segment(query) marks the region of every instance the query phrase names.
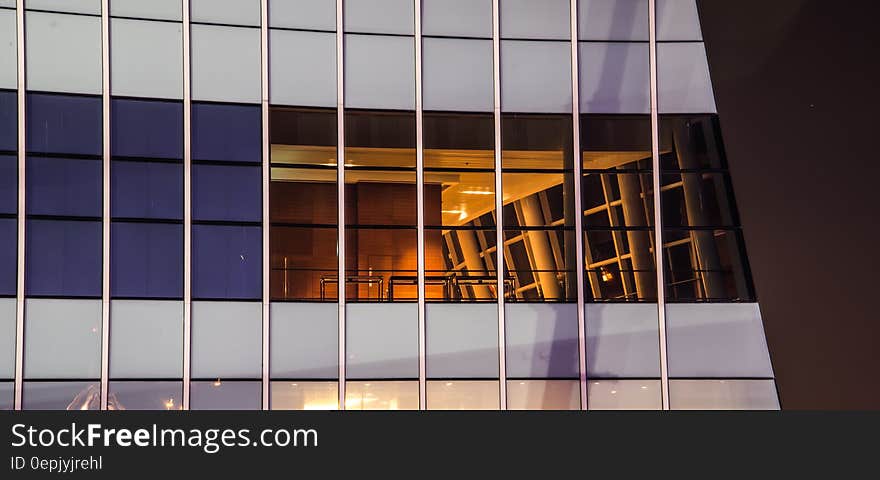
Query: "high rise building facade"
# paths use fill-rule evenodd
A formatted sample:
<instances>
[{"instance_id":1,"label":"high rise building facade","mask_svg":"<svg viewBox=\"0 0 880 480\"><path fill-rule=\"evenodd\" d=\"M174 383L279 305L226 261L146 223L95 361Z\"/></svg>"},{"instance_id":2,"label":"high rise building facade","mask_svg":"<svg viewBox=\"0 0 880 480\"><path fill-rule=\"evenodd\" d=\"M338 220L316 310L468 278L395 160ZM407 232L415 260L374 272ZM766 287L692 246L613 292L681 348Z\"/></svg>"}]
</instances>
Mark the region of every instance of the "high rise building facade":
<instances>
[{"instance_id":1,"label":"high rise building facade","mask_svg":"<svg viewBox=\"0 0 880 480\"><path fill-rule=\"evenodd\" d=\"M32 409L778 409L779 402L724 152L696 0L0 0L0 408Z\"/></svg>"}]
</instances>

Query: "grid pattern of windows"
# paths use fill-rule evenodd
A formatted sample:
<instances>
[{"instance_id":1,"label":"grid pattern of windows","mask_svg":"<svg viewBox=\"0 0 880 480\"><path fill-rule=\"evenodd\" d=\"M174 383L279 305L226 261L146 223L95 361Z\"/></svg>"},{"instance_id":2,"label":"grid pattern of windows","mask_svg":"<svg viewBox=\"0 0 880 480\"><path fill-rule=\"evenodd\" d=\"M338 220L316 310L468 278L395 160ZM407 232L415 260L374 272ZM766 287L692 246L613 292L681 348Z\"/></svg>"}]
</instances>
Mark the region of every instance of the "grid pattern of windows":
<instances>
[{"instance_id":1,"label":"grid pattern of windows","mask_svg":"<svg viewBox=\"0 0 880 480\"><path fill-rule=\"evenodd\" d=\"M0 408L186 409L544 409L777 408L772 372L733 197L694 0L223 0L108 1L55 2L31 0L24 11L0 5L0 362ZM660 335L666 334L668 355L661 359Z\"/></svg>"}]
</instances>

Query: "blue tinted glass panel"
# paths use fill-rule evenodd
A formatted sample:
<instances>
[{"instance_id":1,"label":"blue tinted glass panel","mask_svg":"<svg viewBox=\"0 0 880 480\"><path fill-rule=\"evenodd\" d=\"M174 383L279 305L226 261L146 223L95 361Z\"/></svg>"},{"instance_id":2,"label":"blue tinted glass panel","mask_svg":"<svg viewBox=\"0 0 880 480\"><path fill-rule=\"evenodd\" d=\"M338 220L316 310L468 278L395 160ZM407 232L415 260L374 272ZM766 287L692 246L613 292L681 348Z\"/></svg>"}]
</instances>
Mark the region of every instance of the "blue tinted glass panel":
<instances>
[{"instance_id":1,"label":"blue tinted glass panel","mask_svg":"<svg viewBox=\"0 0 880 480\"><path fill-rule=\"evenodd\" d=\"M212 299L260 299L262 293L261 270L261 228L248 226L192 225L193 249L193 279L192 290L193 298Z\"/></svg>"},{"instance_id":2,"label":"blue tinted glass panel","mask_svg":"<svg viewBox=\"0 0 880 480\"><path fill-rule=\"evenodd\" d=\"M13 214L17 212L17 157L12 155L0 155L0 214L6 213Z\"/></svg>"},{"instance_id":3,"label":"blue tinted glass panel","mask_svg":"<svg viewBox=\"0 0 880 480\"><path fill-rule=\"evenodd\" d=\"M28 214L47 215L86 216L99 217L102 213L102 164L101 160L35 157L27 157L26 188L26 208Z\"/></svg>"},{"instance_id":4,"label":"blue tinted glass panel","mask_svg":"<svg viewBox=\"0 0 880 480\"><path fill-rule=\"evenodd\" d=\"M0 295L15 295L16 291L17 243L17 223L16 219L8 218L0 218L0 245L3 245L0 249Z\"/></svg>"},{"instance_id":5,"label":"blue tinted glass panel","mask_svg":"<svg viewBox=\"0 0 880 480\"><path fill-rule=\"evenodd\" d=\"M17 93L14 91L0 91L0 150L12 151L17 150Z\"/></svg>"},{"instance_id":6,"label":"blue tinted glass panel","mask_svg":"<svg viewBox=\"0 0 880 480\"><path fill-rule=\"evenodd\" d=\"M183 226L178 224L163 224L112 222L111 227L111 297L159 298L181 298L183 290Z\"/></svg>"},{"instance_id":7,"label":"blue tinted glass panel","mask_svg":"<svg viewBox=\"0 0 880 480\"><path fill-rule=\"evenodd\" d=\"M41 296L78 296L97 297L101 295L102 234L100 222L86 221L28 220L26 235L26 295Z\"/></svg>"},{"instance_id":8,"label":"blue tinted glass panel","mask_svg":"<svg viewBox=\"0 0 880 480\"><path fill-rule=\"evenodd\" d=\"M261 106L192 103L192 156L194 160L261 162Z\"/></svg>"},{"instance_id":9,"label":"blue tinted glass panel","mask_svg":"<svg viewBox=\"0 0 880 480\"><path fill-rule=\"evenodd\" d=\"M127 156L155 158L183 159L183 105L179 102L114 99L111 102L111 154L115 156Z\"/></svg>"},{"instance_id":10,"label":"blue tinted glass panel","mask_svg":"<svg viewBox=\"0 0 880 480\"><path fill-rule=\"evenodd\" d=\"M262 170L260 166L246 166L202 165L197 164L192 166L192 177L193 219L198 220L235 221L260 221L262 217L262 197L261 193L262 183Z\"/></svg>"},{"instance_id":11,"label":"blue tinted glass panel","mask_svg":"<svg viewBox=\"0 0 880 480\"><path fill-rule=\"evenodd\" d=\"M113 161L111 167L111 215L116 218L183 219L183 165L175 163L153 163L147 162Z\"/></svg>"},{"instance_id":12,"label":"blue tinted glass panel","mask_svg":"<svg viewBox=\"0 0 880 480\"><path fill-rule=\"evenodd\" d=\"M102 152L102 109L100 97L39 94L28 94L26 109L26 142L27 152L100 155Z\"/></svg>"}]
</instances>

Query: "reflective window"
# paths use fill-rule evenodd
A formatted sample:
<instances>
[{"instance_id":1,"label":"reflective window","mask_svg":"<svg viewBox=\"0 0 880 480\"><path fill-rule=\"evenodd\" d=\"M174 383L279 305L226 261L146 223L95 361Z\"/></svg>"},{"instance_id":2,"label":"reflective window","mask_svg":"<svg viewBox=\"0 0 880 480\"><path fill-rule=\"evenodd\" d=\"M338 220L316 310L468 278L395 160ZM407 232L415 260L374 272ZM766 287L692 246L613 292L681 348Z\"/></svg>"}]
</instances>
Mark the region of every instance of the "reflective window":
<instances>
[{"instance_id":1,"label":"reflective window","mask_svg":"<svg viewBox=\"0 0 880 480\"><path fill-rule=\"evenodd\" d=\"M260 299L262 294L261 263L262 259L261 246L261 228L257 226L208 225L194 224L192 228L193 254L193 269L192 292L193 298L204 299Z\"/></svg>"},{"instance_id":2,"label":"reflective window","mask_svg":"<svg viewBox=\"0 0 880 480\"><path fill-rule=\"evenodd\" d=\"M0 410L4 411L13 410L14 406L14 382L0 382Z\"/></svg>"},{"instance_id":3,"label":"reflective window","mask_svg":"<svg viewBox=\"0 0 880 480\"><path fill-rule=\"evenodd\" d=\"M183 220L183 163L126 161L113 161L111 167L111 216L115 218Z\"/></svg>"},{"instance_id":4,"label":"reflective window","mask_svg":"<svg viewBox=\"0 0 880 480\"><path fill-rule=\"evenodd\" d=\"M183 94L183 72L182 25L178 23L120 19L112 19L110 23L111 61L111 92L116 95L181 99Z\"/></svg>"},{"instance_id":5,"label":"reflective window","mask_svg":"<svg viewBox=\"0 0 880 480\"><path fill-rule=\"evenodd\" d=\"M259 222L262 218L262 170L260 166L242 166L207 164L195 164L192 168L192 200L194 221L214 221Z\"/></svg>"},{"instance_id":6,"label":"reflective window","mask_svg":"<svg viewBox=\"0 0 880 480\"><path fill-rule=\"evenodd\" d=\"M22 398L22 409L27 410L100 410L100 384L96 382L84 382L80 381L62 382L52 381L48 382L38 381L25 381L23 385Z\"/></svg>"},{"instance_id":7,"label":"reflective window","mask_svg":"<svg viewBox=\"0 0 880 480\"><path fill-rule=\"evenodd\" d=\"M183 226L178 223L149 223L113 221L111 227L111 296L118 298L183 298Z\"/></svg>"},{"instance_id":8,"label":"reflective window","mask_svg":"<svg viewBox=\"0 0 880 480\"><path fill-rule=\"evenodd\" d=\"M11 295L15 295L17 290L16 278L17 266L17 220L14 218L4 218L0 217L0 244L7 246L0 250L0 296Z\"/></svg>"},{"instance_id":9,"label":"reflective window","mask_svg":"<svg viewBox=\"0 0 880 480\"><path fill-rule=\"evenodd\" d=\"M422 30L424 35L492 38L492 0L422 0Z\"/></svg>"},{"instance_id":10,"label":"reflective window","mask_svg":"<svg viewBox=\"0 0 880 480\"><path fill-rule=\"evenodd\" d=\"M440 381L427 381L427 408L431 410L496 410L500 408L499 397L499 384L498 380L484 381Z\"/></svg>"},{"instance_id":11,"label":"reflective window","mask_svg":"<svg viewBox=\"0 0 880 480\"><path fill-rule=\"evenodd\" d=\"M269 23L271 28L284 28L335 31L336 27L336 0L300 0L293 2L286 0L269 0Z\"/></svg>"},{"instance_id":12,"label":"reflective window","mask_svg":"<svg viewBox=\"0 0 880 480\"><path fill-rule=\"evenodd\" d=\"M192 160L243 162L260 163L261 159L261 109L257 106L202 103L194 102L192 106Z\"/></svg>"},{"instance_id":13,"label":"reflective window","mask_svg":"<svg viewBox=\"0 0 880 480\"><path fill-rule=\"evenodd\" d=\"M257 302L194 302L192 308L192 339L191 343L192 359L192 377L198 379L233 378L237 379L252 378L260 378L262 359L262 311L261 304Z\"/></svg>"},{"instance_id":14,"label":"reflective window","mask_svg":"<svg viewBox=\"0 0 880 480\"><path fill-rule=\"evenodd\" d=\"M108 398L108 409L113 410L182 410L182 383L178 381L111 381L109 385Z\"/></svg>"},{"instance_id":15,"label":"reflective window","mask_svg":"<svg viewBox=\"0 0 880 480\"><path fill-rule=\"evenodd\" d=\"M26 223L26 273L25 294L31 296L96 297L101 297L102 261L102 234L100 221L54 220L29 219Z\"/></svg>"},{"instance_id":16,"label":"reflective window","mask_svg":"<svg viewBox=\"0 0 880 480\"><path fill-rule=\"evenodd\" d=\"M181 0L150 0L148 3L141 0L112 0L110 3L110 14L113 16L150 19L174 20L178 21L182 21L182 4Z\"/></svg>"},{"instance_id":17,"label":"reflective window","mask_svg":"<svg viewBox=\"0 0 880 480\"><path fill-rule=\"evenodd\" d=\"M13 90L12 91L0 90L0 151L11 152L17 150L17 134L18 130L17 119L17 92Z\"/></svg>"},{"instance_id":18,"label":"reflective window","mask_svg":"<svg viewBox=\"0 0 880 480\"><path fill-rule=\"evenodd\" d=\"M7 379L13 379L15 375L16 311L16 298L0 298L0 381Z\"/></svg>"},{"instance_id":19,"label":"reflective window","mask_svg":"<svg viewBox=\"0 0 880 480\"><path fill-rule=\"evenodd\" d=\"M193 100L233 102L259 103L261 94L260 65L260 30L256 28L248 28L199 24L193 24L191 28L192 34L192 55L191 59ZM203 4L215 3L215 0L203 0Z\"/></svg>"},{"instance_id":20,"label":"reflective window","mask_svg":"<svg viewBox=\"0 0 880 480\"><path fill-rule=\"evenodd\" d=\"M31 298L25 301L26 310L24 348L24 378L29 379L96 379L101 377L101 300L87 300L35 299Z\"/></svg>"},{"instance_id":21,"label":"reflective window","mask_svg":"<svg viewBox=\"0 0 880 480\"><path fill-rule=\"evenodd\" d=\"M260 25L260 0L191 0L192 22L199 22L256 26Z\"/></svg>"},{"instance_id":22,"label":"reflective window","mask_svg":"<svg viewBox=\"0 0 880 480\"><path fill-rule=\"evenodd\" d=\"M660 380L608 380L594 381L590 380L588 384L588 409L593 410L661 410Z\"/></svg>"},{"instance_id":23,"label":"reflective window","mask_svg":"<svg viewBox=\"0 0 880 480\"><path fill-rule=\"evenodd\" d=\"M100 94L102 90L101 20L99 16L65 14L38 12L28 12L25 16L26 50L26 81L28 90L93 94ZM63 2L52 2L58 4Z\"/></svg>"},{"instance_id":24,"label":"reflective window","mask_svg":"<svg viewBox=\"0 0 880 480\"><path fill-rule=\"evenodd\" d=\"M337 303L297 302L285 303L274 302L270 304L270 376L274 379L330 379L338 376L338 319L339 311Z\"/></svg>"},{"instance_id":25,"label":"reflective window","mask_svg":"<svg viewBox=\"0 0 880 480\"><path fill-rule=\"evenodd\" d=\"M370 1L352 1L344 2L344 31L349 32L376 33L386 33L408 35L413 35L414 31L413 19L414 6L412 0L372 0Z\"/></svg>"},{"instance_id":26,"label":"reflective window","mask_svg":"<svg viewBox=\"0 0 880 480\"><path fill-rule=\"evenodd\" d=\"M270 406L272 410L337 410L339 401L338 382L286 381L273 381L270 385Z\"/></svg>"},{"instance_id":27,"label":"reflective window","mask_svg":"<svg viewBox=\"0 0 880 480\"><path fill-rule=\"evenodd\" d=\"M26 9L32 9L52 11L77 13L97 15L101 15L101 0L26 0L25 5Z\"/></svg>"},{"instance_id":28,"label":"reflective window","mask_svg":"<svg viewBox=\"0 0 880 480\"><path fill-rule=\"evenodd\" d=\"M191 390L190 409L195 410L261 410L262 382L246 381L227 381L215 380L213 381L191 381Z\"/></svg>"},{"instance_id":29,"label":"reflective window","mask_svg":"<svg viewBox=\"0 0 880 480\"><path fill-rule=\"evenodd\" d=\"M183 159L183 106L181 102L114 98L111 101L111 154L115 157L135 157L161 159ZM204 123L206 115L199 115L200 123ZM206 135L212 135L211 128L207 127ZM203 106L195 109L201 114Z\"/></svg>"},{"instance_id":30,"label":"reflective window","mask_svg":"<svg viewBox=\"0 0 880 480\"><path fill-rule=\"evenodd\" d=\"M270 33L270 85L270 100L273 104L303 106L335 107L337 98L336 83L336 35L332 33L318 32L309 32L272 29Z\"/></svg>"},{"instance_id":31,"label":"reflective window","mask_svg":"<svg viewBox=\"0 0 880 480\"><path fill-rule=\"evenodd\" d=\"M102 153L101 131L102 125L101 98L89 96L73 96L29 93L26 98L26 121L27 149L29 153L37 153L98 155Z\"/></svg>"},{"instance_id":32,"label":"reflective window","mask_svg":"<svg viewBox=\"0 0 880 480\"><path fill-rule=\"evenodd\" d=\"M570 0L544 0L540 2L529 0L499 0L501 38L570 39Z\"/></svg>"},{"instance_id":33,"label":"reflective window","mask_svg":"<svg viewBox=\"0 0 880 480\"><path fill-rule=\"evenodd\" d=\"M345 404L346 410L417 410L419 406L419 400L418 381L392 381L358 382L346 381Z\"/></svg>"},{"instance_id":34,"label":"reflective window","mask_svg":"<svg viewBox=\"0 0 880 480\"><path fill-rule=\"evenodd\" d=\"M677 410L776 410L780 408L774 380L732 380L670 380L670 408Z\"/></svg>"},{"instance_id":35,"label":"reflective window","mask_svg":"<svg viewBox=\"0 0 880 480\"><path fill-rule=\"evenodd\" d=\"M4 9L0 11L0 88L6 88L13 89L17 88L17 42L16 11ZM0 100L1 106L4 100ZM3 138L3 134L0 134L0 138ZM1 95L7 92L0 92Z\"/></svg>"},{"instance_id":36,"label":"reflective window","mask_svg":"<svg viewBox=\"0 0 880 480\"><path fill-rule=\"evenodd\" d=\"M109 378L115 379L181 378L183 373L183 325L184 307L182 301L132 300L119 300L113 299L110 306L110 316L111 320L110 339Z\"/></svg>"},{"instance_id":37,"label":"reflective window","mask_svg":"<svg viewBox=\"0 0 880 480\"><path fill-rule=\"evenodd\" d=\"M309 109L285 107L273 107L270 114L271 176L269 196L270 224L270 294L273 300L309 300L336 301L338 288L337 224L336 109Z\"/></svg>"},{"instance_id":38,"label":"reflective window","mask_svg":"<svg viewBox=\"0 0 880 480\"><path fill-rule=\"evenodd\" d=\"M513 410L576 410L580 408L579 391L579 384L577 380L507 380L508 409Z\"/></svg>"},{"instance_id":39,"label":"reflective window","mask_svg":"<svg viewBox=\"0 0 880 480\"><path fill-rule=\"evenodd\" d=\"M44 215L86 217L100 217L102 210L102 162L98 159L65 158L28 156L26 172L26 206L28 215Z\"/></svg>"}]
</instances>

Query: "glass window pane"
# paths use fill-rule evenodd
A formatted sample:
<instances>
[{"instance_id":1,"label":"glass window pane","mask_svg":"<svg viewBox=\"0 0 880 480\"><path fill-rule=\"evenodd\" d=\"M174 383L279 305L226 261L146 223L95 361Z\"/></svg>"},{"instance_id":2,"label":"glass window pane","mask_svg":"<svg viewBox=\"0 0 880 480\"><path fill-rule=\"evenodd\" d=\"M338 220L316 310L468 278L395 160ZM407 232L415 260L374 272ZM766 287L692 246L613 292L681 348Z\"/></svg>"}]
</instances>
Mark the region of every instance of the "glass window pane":
<instances>
[{"instance_id":1,"label":"glass window pane","mask_svg":"<svg viewBox=\"0 0 880 480\"><path fill-rule=\"evenodd\" d=\"M613 304L586 304L585 311L588 359L587 364L589 378L660 378L660 365L658 309L656 304Z\"/></svg>"},{"instance_id":2,"label":"glass window pane","mask_svg":"<svg viewBox=\"0 0 880 480\"><path fill-rule=\"evenodd\" d=\"M269 0L269 17L270 27L277 28L293 28L334 31L336 30L336 0L300 0L293 2L286 0Z\"/></svg>"},{"instance_id":3,"label":"glass window pane","mask_svg":"<svg viewBox=\"0 0 880 480\"><path fill-rule=\"evenodd\" d=\"M667 297L668 301L719 301L748 302L754 300L754 292L742 238L742 232L738 230L707 229L677 230L665 229L664 233L666 269Z\"/></svg>"},{"instance_id":4,"label":"glass window pane","mask_svg":"<svg viewBox=\"0 0 880 480\"><path fill-rule=\"evenodd\" d=\"M113 379L140 378L178 378L182 377L183 353L183 303L179 301L133 300L112 300L110 307L111 328L110 333L110 349L109 376Z\"/></svg>"},{"instance_id":5,"label":"glass window pane","mask_svg":"<svg viewBox=\"0 0 880 480\"><path fill-rule=\"evenodd\" d=\"M317 303L295 302L286 303L274 302L270 304L270 374L273 379L325 379L338 377L338 307L336 303Z\"/></svg>"},{"instance_id":6,"label":"glass window pane","mask_svg":"<svg viewBox=\"0 0 880 480\"><path fill-rule=\"evenodd\" d=\"M26 277L25 294L31 296L99 297L101 293L102 263L102 244L101 221L66 221L29 219L26 223L26 257L25 261Z\"/></svg>"},{"instance_id":7,"label":"glass window pane","mask_svg":"<svg viewBox=\"0 0 880 480\"><path fill-rule=\"evenodd\" d=\"M338 410L338 382L304 382L272 381L270 387L270 393L271 397L270 404L272 410Z\"/></svg>"},{"instance_id":8,"label":"glass window pane","mask_svg":"<svg viewBox=\"0 0 880 480\"><path fill-rule=\"evenodd\" d=\"M89 14L100 15L101 11L101 0L26 0L25 5L25 9L31 9Z\"/></svg>"},{"instance_id":9,"label":"glass window pane","mask_svg":"<svg viewBox=\"0 0 880 480\"><path fill-rule=\"evenodd\" d=\"M14 382L0 382L0 410L4 411L13 410L14 406Z\"/></svg>"},{"instance_id":10,"label":"glass window pane","mask_svg":"<svg viewBox=\"0 0 880 480\"><path fill-rule=\"evenodd\" d=\"M25 328L27 332L24 345L24 377L28 379L98 379L101 374L101 300L76 300L38 299L28 298L26 302Z\"/></svg>"},{"instance_id":11,"label":"glass window pane","mask_svg":"<svg viewBox=\"0 0 880 480\"><path fill-rule=\"evenodd\" d=\"M5 151L13 151L17 150L17 144L18 140L17 135L18 128L17 107L17 91L6 91L0 90L0 150Z\"/></svg>"},{"instance_id":12,"label":"glass window pane","mask_svg":"<svg viewBox=\"0 0 880 480\"><path fill-rule=\"evenodd\" d=\"M579 48L580 73L579 78L579 94L581 113L650 113L649 48L647 43L612 43L582 42Z\"/></svg>"},{"instance_id":13,"label":"glass window pane","mask_svg":"<svg viewBox=\"0 0 880 480\"><path fill-rule=\"evenodd\" d=\"M114 98L111 102L111 154L115 156L172 159L183 159L183 105L179 102L122 99Z\"/></svg>"},{"instance_id":14,"label":"glass window pane","mask_svg":"<svg viewBox=\"0 0 880 480\"><path fill-rule=\"evenodd\" d=\"M14 155L0 155L0 214L17 214L18 190L18 158Z\"/></svg>"},{"instance_id":15,"label":"glass window pane","mask_svg":"<svg viewBox=\"0 0 880 480\"><path fill-rule=\"evenodd\" d=\"M111 38L111 85L112 95L181 99L183 95L183 76L182 25L178 23L145 21L122 19L111 19Z\"/></svg>"},{"instance_id":16,"label":"glass window pane","mask_svg":"<svg viewBox=\"0 0 880 480\"><path fill-rule=\"evenodd\" d=\"M260 26L260 0L191 0L191 13L193 22L199 22L256 26Z\"/></svg>"},{"instance_id":17,"label":"glass window pane","mask_svg":"<svg viewBox=\"0 0 880 480\"><path fill-rule=\"evenodd\" d=\"M429 110L452 111L473 111L490 112L493 107L493 63L492 42L488 40L473 40L441 38L424 38L423 43L423 81L424 109Z\"/></svg>"},{"instance_id":18,"label":"glass window pane","mask_svg":"<svg viewBox=\"0 0 880 480\"><path fill-rule=\"evenodd\" d=\"M335 107L337 101L336 78L336 35L332 33L273 30L270 33L270 100L273 104L301 106Z\"/></svg>"},{"instance_id":19,"label":"glass window pane","mask_svg":"<svg viewBox=\"0 0 880 480\"><path fill-rule=\"evenodd\" d=\"M262 290L261 271L261 228L256 226L192 225L193 251L193 298L206 299L260 299Z\"/></svg>"},{"instance_id":20,"label":"glass window pane","mask_svg":"<svg viewBox=\"0 0 880 480\"><path fill-rule=\"evenodd\" d=\"M179 163L164 163L121 161L113 161L111 167L111 217L116 218L164 219L183 219L183 165Z\"/></svg>"},{"instance_id":21,"label":"glass window pane","mask_svg":"<svg viewBox=\"0 0 880 480\"><path fill-rule=\"evenodd\" d=\"M193 219L197 221L262 221L262 169L258 166L205 165L197 164L192 166L192 191Z\"/></svg>"},{"instance_id":22,"label":"glass window pane","mask_svg":"<svg viewBox=\"0 0 880 480\"><path fill-rule=\"evenodd\" d=\"M657 33L659 41L702 40L699 16L695 0L657 0Z\"/></svg>"},{"instance_id":23,"label":"glass window pane","mask_svg":"<svg viewBox=\"0 0 880 480\"><path fill-rule=\"evenodd\" d=\"M575 380L508 380L507 384L508 404L508 409L513 410L575 410L580 408L579 391L579 382Z\"/></svg>"},{"instance_id":24,"label":"glass window pane","mask_svg":"<svg viewBox=\"0 0 880 480\"><path fill-rule=\"evenodd\" d=\"M181 224L126 222L113 221L111 225L111 297L146 298L183 298L183 228Z\"/></svg>"},{"instance_id":25,"label":"glass window pane","mask_svg":"<svg viewBox=\"0 0 880 480\"><path fill-rule=\"evenodd\" d=\"M26 206L28 215L56 215L90 217L100 217L102 210L102 164L101 160L28 156L26 176Z\"/></svg>"},{"instance_id":26,"label":"glass window pane","mask_svg":"<svg viewBox=\"0 0 880 480\"><path fill-rule=\"evenodd\" d=\"M16 12L13 10L5 10L0 10L0 88L6 88L13 89L17 88L17 41Z\"/></svg>"},{"instance_id":27,"label":"glass window pane","mask_svg":"<svg viewBox=\"0 0 880 480\"><path fill-rule=\"evenodd\" d=\"M28 93L26 100L26 120L27 152L96 155L102 155L102 110L101 97L42 94Z\"/></svg>"},{"instance_id":28,"label":"glass window pane","mask_svg":"<svg viewBox=\"0 0 880 480\"><path fill-rule=\"evenodd\" d=\"M338 261L337 252L338 230L334 228L272 226L270 241L271 258L270 273L271 296L273 300L291 300L336 301L338 289Z\"/></svg>"},{"instance_id":29,"label":"glass window pane","mask_svg":"<svg viewBox=\"0 0 880 480\"><path fill-rule=\"evenodd\" d=\"M261 109L257 106L193 103L192 108L192 154L193 160L250 162L261 163Z\"/></svg>"},{"instance_id":30,"label":"glass window pane","mask_svg":"<svg viewBox=\"0 0 880 480\"><path fill-rule=\"evenodd\" d=\"M349 1L344 3L344 31L349 32L374 33L387 33L413 35L414 31L414 23L413 16L414 6L412 0L373 0L371 1Z\"/></svg>"},{"instance_id":31,"label":"glass window pane","mask_svg":"<svg viewBox=\"0 0 880 480\"><path fill-rule=\"evenodd\" d=\"M260 382L246 381L225 381L216 380L212 381L191 381L191 400L190 409L195 410L261 410L261 402L262 388Z\"/></svg>"},{"instance_id":32,"label":"glass window pane","mask_svg":"<svg viewBox=\"0 0 880 480\"><path fill-rule=\"evenodd\" d=\"M502 38L570 39L570 5L569 0L545 0L538 2L531 0L500 0L500 27Z\"/></svg>"},{"instance_id":33,"label":"glass window pane","mask_svg":"<svg viewBox=\"0 0 880 480\"><path fill-rule=\"evenodd\" d=\"M182 382L176 381L111 381L109 384L108 409L113 410L182 410Z\"/></svg>"},{"instance_id":34,"label":"glass window pane","mask_svg":"<svg viewBox=\"0 0 880 480\"><path fill-rule=\"evenodd\" d=\"M194 302L192 308L192 377L198 379L231 378L257 378L261 377L262 351L262 309L260 303L248 302Z\"/></svg>"},{"instance_id":35,"label":"glass window pane","mask_svg":"<svg viewBox=\"0 0 880 480\"><path fill-rule=\"evenodd\" d=\"M37 12L27 12L26 17L26 80L28 90L64 92L92 94L100 94L102 90L101 47L101 17ZM58 4L63 2L52 2Z\"/></svg>"},{"instance_id":36,"label":"glass window pane","mask_svg":"<svg viewBox=\"0 0 880 480\"><path fill-rule=\"evenodd\" d=\"M392 381L358 382L346 381L345 406L346 410L417 410L419 405L418 381Z\"/></svg>"},{"instance_id":37,"label":"glass window pane","mask_svg":"<svg viewBox=\"0 0 880 480\"><path fill-rule=\"evenodd\" d=\"M664 174L661 178L663 217L663 224L668 227L687 226L699 227L716 226L736 226L738 222L728 176L725 174L693 171ZM683 159L684 154L680 154L678 158Z\"/></svg>"},{"instance_id":38,"label":"glass window pane","mask_svg":"<svg viewBox=\"0 0 880 480\"><path fill-rule=\"evenodd\" d=\"M500 409L499 394L499 384L498 380L484 381L450 381L441 380L437 381L428 381L426 386L427 406L428 410L496 410Z\"/></svg>"},{"instance_id":39,"label":"glass window pane","mask_svg":"<svg viewBox=\"0 0 880 480\"><path fill-rule=\"evenodd\" d=\"M649 39L648 0L578 0L578 27L580 40L619 41L642 41L647 42Z\"/></svg>"},{"instance_id":40,"label":"glass window pane","mask_svg":"<svg viewBox=\"0 0 880 480\"><path fill-rule=\"evenodd\" d=\"M588 405L590 410L661 410L660 380L603 380L601 381L588 381Z\"/></svg>"},{"instance_id":41,"label":"glass window pane","mask_svg":"<svg viewBox=\"0 0 880 480\"><path fill-rule=\"evenodd\" d=\"M261 94L260 67L260 29L193 24L191 28L192 32L192 89L193 100L259 103Z\"/></svg>"},{"instance_id":42,"label":"glass window pane","mask_svg":"<svg viewBox=\"0 0 880 480\"><path fill-rule=\"evenodd\" d=\"M347 379L398 378L418 378L418 318L417 305L413 303L376 303L351 303L346 306L347 363L346 368Z\"/></svg>"},{"instance_id":43,"label":"glass window pane","mask_svg":"<svg viewBox=\"0 0 880 480\"><path fill-rule=\"evenodd\" d=\"M475 37L492 38L492 0L422 0L422 30L424 35Z\"/></svg>"},{"instance_id":44,"label":"glass window pane","mask_svg":"<svg viewBox=\"0 0 880 480\"><path fill-rule=\"evenodd\" d=\"M455 304L427 303L426 308L426 360L427 374L429 378L451 379L458 378L490 378L498 376L498 325L497 304Z\"/></svg>"},{"instance_id":45,"label":"glass window pane","mask_svg":"<svg viewBox=\"0 0 880 480\"><path fill-rule=\"evenodd\" d=\"M503 40L501 44L501 82L503 86L501 93L502 111L507 112L563 113L572 112L570 42Z\"/></svg>"},{"instance_id":46,"label":"glass window pane","mask_svg":"<svg viewBox=\"0 0 880 480\"><path fill-rule=\"evenodd\" d=\"M507 377L512 378L578 378L578 349L577 304L525 303L509 303L505 305L506 331Z\"/></svg>"},{"instance_id":47,"label":"glass window pane","mask_svg":"<svg viewBox=\"0 0 880 480\"><path fill-rule=\"evenodd\" d=\"M660 113L716 113L716 107L705 49L703 43L662 43L658 45L658 100Z\"/></svg>"},{"instance_id":48,"label":"glass window pane","mask_svg":"<svg viewBox=\"0 0 880 480\"><path fill-rule=\"evenodd\" d=\"M16 298L0 298L0 379L13 379L15 376L15 351L16 329Z\"/></svg>"},{"instance_id":49,"label":"glass window pane","mask_svg":"<svg viewBox=\"0 0 880 480\"><path fill-rule=\"evenodd\" d=\"M100 384L96 382L59 382L25 381L23 385L22 398L22 409L27 410L100 410Z\"/></svg>"},{"instance_id":50,"label":"glass window pane","mask_svg":"<svg viewBox=\"0 0 880 480\"><path fill-rule=\"evenodd\" d=\"M670 405L672 409L679 410L776 410L780 408L774 380L737 380L670 380Z\"/></svg>"},{"instance_id":51,"label":"glass window pane","mask_svg":"<svg viewBox=\"0 0 880 480\"><path fill-rule=\"evenodd\" d=\"M0 218L0 244L6 246L0 252L0 295L15 295L17 290L16 278L17 266L17 219L13 218Z\"/></svg>"},{"instance_id":52,"label":"glass window pane","mask_svg":"<svg viewBox=\"0 0 880 480\"><path fill-rule=\"evenodd\" d=\"M410 110L415 108L414 38L410 37L346 34L345 39L345 106L351 108L366 108ZM372 3L362 2L353 3L368 6L372 11L375 7ZM407 5L413 6L411 1L406 0ZM384 15L386 11L374 10L380 12Z\"/></svg>"},{"instance_id":53,"label":"glass window pane","mask_svg":"<svg viewBox=\"0 0 880 480\"><path fill-rule=\"evenodd\" d=\"M147 3L142 0L112 0L110 3L110 14L113 16L155 19L172 20L181 21L182 17L182 9L181 0L151 0Z\"/></svg>"}]
</instances>

